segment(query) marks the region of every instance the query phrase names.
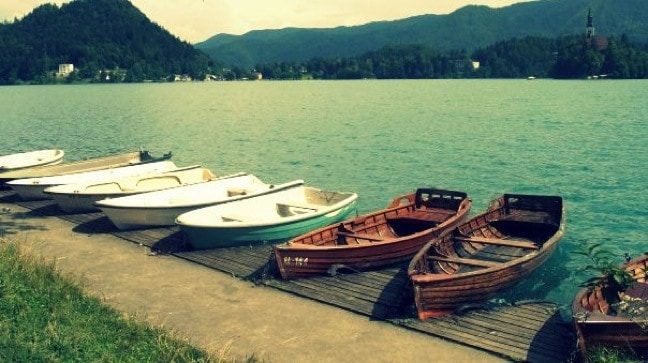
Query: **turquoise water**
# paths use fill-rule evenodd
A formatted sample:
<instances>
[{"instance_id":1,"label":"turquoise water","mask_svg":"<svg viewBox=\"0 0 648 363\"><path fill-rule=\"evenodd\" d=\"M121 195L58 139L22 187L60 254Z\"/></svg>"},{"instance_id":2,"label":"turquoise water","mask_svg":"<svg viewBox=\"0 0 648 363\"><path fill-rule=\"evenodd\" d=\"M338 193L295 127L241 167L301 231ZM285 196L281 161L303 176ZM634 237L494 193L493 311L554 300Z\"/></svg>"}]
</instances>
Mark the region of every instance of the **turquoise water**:
<instances>
[{"instance_id":1,"label":"turquoise water","mask_svg":"<svg viewBox=\"0 0 648 363\"><path fill-rule=\"evenodd\" d=\"M421 186L435 186L468 192L474 201L473 214L484 209L490 200L506 192L562 195L565 200L568 228L557 252L545 266L517 289L515 298L552 300L567 305L585 276L574 271L585 262L584 257L573 253L577 246L603 242L615 253L635 255L647 251L646 244L648 157L648 82L642 81L466 80L370 81L246 82L171 84L93 85L0 87L0 105L2 125L0 154L43 148L63 148L69 160L134 150L142 146L157 154L172 151L177 165L201 164L222 175L245 170L269 181L277 182L301 178L311 185L359 193L358 209L361 213L384 207L392 198Z\"/></svg>"}]
</instances>

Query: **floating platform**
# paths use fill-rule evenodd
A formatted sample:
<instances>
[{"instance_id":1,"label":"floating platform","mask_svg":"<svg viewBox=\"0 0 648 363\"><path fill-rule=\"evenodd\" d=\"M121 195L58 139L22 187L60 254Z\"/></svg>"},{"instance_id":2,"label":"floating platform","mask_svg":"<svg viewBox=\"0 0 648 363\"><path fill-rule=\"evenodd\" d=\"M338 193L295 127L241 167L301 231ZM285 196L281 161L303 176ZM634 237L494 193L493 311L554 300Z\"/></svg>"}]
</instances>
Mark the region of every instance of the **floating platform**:
<instances>
[{"instance_id":1,"label":"floating platform","mask_svg":"<svg viewBox=\"0 0 648 363\"><path fill-rule=\"evenodd\" d=\"M280 278L271 245L236 247L197 251L189 251L179 227L155 228L131 231L118 231L103 213L67 214L62 213L53 201L21 202L12 191L0 190L0 200L6 203L15 203L39 215L55 216L75 224L74 231L85 234L98 233L109 233L128 241L150 247L153 254L168 254L262 285L340 308L378 320L389 322L401 327L486 351L514 361L537 362L568 362L575 351L575 336L570 323L563 320L556 304L545 302L531 302L514 305L498 305L490 303L467 306L455 315L421 321L416 316L411 285L406 272L407 266L403 264L374 271L346 274L341 271L334 275L284 281Z\"/></svg>"}]
</instances>

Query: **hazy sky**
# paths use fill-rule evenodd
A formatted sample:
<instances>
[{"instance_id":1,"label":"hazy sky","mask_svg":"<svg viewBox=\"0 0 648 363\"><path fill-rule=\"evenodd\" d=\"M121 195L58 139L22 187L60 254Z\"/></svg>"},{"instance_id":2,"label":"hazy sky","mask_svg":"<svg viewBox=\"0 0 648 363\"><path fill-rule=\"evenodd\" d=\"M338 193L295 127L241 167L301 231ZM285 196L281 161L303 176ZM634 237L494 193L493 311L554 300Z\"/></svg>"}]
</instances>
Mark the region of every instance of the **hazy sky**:
<instances>
[{"instance_id":1,"label":"hazy sky","mask_svg":"<svg viewBox=\"0 0 648 363\"><path fill-rule=\"evenodd\" d=\"M416 15L431 14L446 14L468 4L487 5L491 7L501 7L516 3L534 0L131 0L132 4L142 11L150 19L181 39L195 44L219 33L242 34L252 30L277 29L288 27L309 28L324 28L365 24L374 21L400 19ZM11 20L25 16L34 8L43 3L64 4L70 0L0 0L0 20Z\"/></svg>"}]
</instances>

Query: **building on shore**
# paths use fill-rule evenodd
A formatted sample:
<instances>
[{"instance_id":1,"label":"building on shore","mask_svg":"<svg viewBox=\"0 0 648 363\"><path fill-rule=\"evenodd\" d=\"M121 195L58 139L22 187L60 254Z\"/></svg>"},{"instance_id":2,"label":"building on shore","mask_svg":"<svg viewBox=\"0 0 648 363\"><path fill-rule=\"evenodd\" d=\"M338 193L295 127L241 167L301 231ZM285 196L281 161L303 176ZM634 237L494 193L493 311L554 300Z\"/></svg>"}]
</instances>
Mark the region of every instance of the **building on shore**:
<instances>
[{"instance_id":1,"label":"building on shore","mask_svg":"<svg viewBox=\"0 0 648 363\"><path fill-rule=\"evenodd\" d=\"M66 77L71 74L74 70L74 65L72 64L59 64L58 67L58 71L56 74L57 77Z\"/></svg>"}]
</instances>

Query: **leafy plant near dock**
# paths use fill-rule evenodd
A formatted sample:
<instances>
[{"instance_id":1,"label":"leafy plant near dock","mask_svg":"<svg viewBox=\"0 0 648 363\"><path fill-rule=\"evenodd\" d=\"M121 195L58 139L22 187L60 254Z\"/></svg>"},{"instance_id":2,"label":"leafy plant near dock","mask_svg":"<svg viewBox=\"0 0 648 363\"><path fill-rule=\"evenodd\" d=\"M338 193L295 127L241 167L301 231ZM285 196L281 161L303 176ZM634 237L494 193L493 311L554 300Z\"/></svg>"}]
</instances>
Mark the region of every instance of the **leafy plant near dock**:
<instances>
[{"instance_id":1,"label":"leafy plant near dock","mask_svg":"<svg viewBox=\"0 0 648 363\"><path fill-rule=\"evenodd\" d=\"M634 281L630 273L621 267L619 263L615 260L616 256L611 252L603 247L601 242L584 247L580 250L575 251L575 253L585 255L591 263L580 269L586 272L591 272L596 274L581 284L582 287L594 288L596 286L600 286L604 287L603 294L608 301L614 301L618 300L617 294L630 286Z\"/></svg>"},{"instance_id":2,"label":"leafy plant near dock","mask_svg":"<svg viewBox=\"0 0 648 363\"><path fill-rule=\"evenodd\" d=\"M96 361L111 362L228 362L233 360L223 358L222 355L211 354L191 346L172 333L140 323L102 304L98 299L88 296L73 279L59 274L53 262L49 263L35 258L16 243L0 238L0 361L7 362L92 362ZM247 358L247 362L255 362L256 358Z\"/></svg>"},{"instance_id":3,"label":"leafy plant near dock","mask_svg":"<svg viewBox=\"0 0 648 363\"><path fill-rule=\"evenodd\" d=\"M591 289L600 288L605 298L609 302L614 314L628 318L634 321L645 330L648 331L648 300L641 298L634 298L623 293L635 282L631 273L622 267L622 264L618 262L618 256L603 247L600 242L580 249L576 253L586 256L591 263L582 268L581 271L590 272L596 274L580 285ZM601 345L597 345L588 350L588 361L592 363L597 362L615 363L620 362L628 363L645 361L632 350ZM626 253L624 257L627 262L632 258Z\"/></svg>"}]
</instances>

